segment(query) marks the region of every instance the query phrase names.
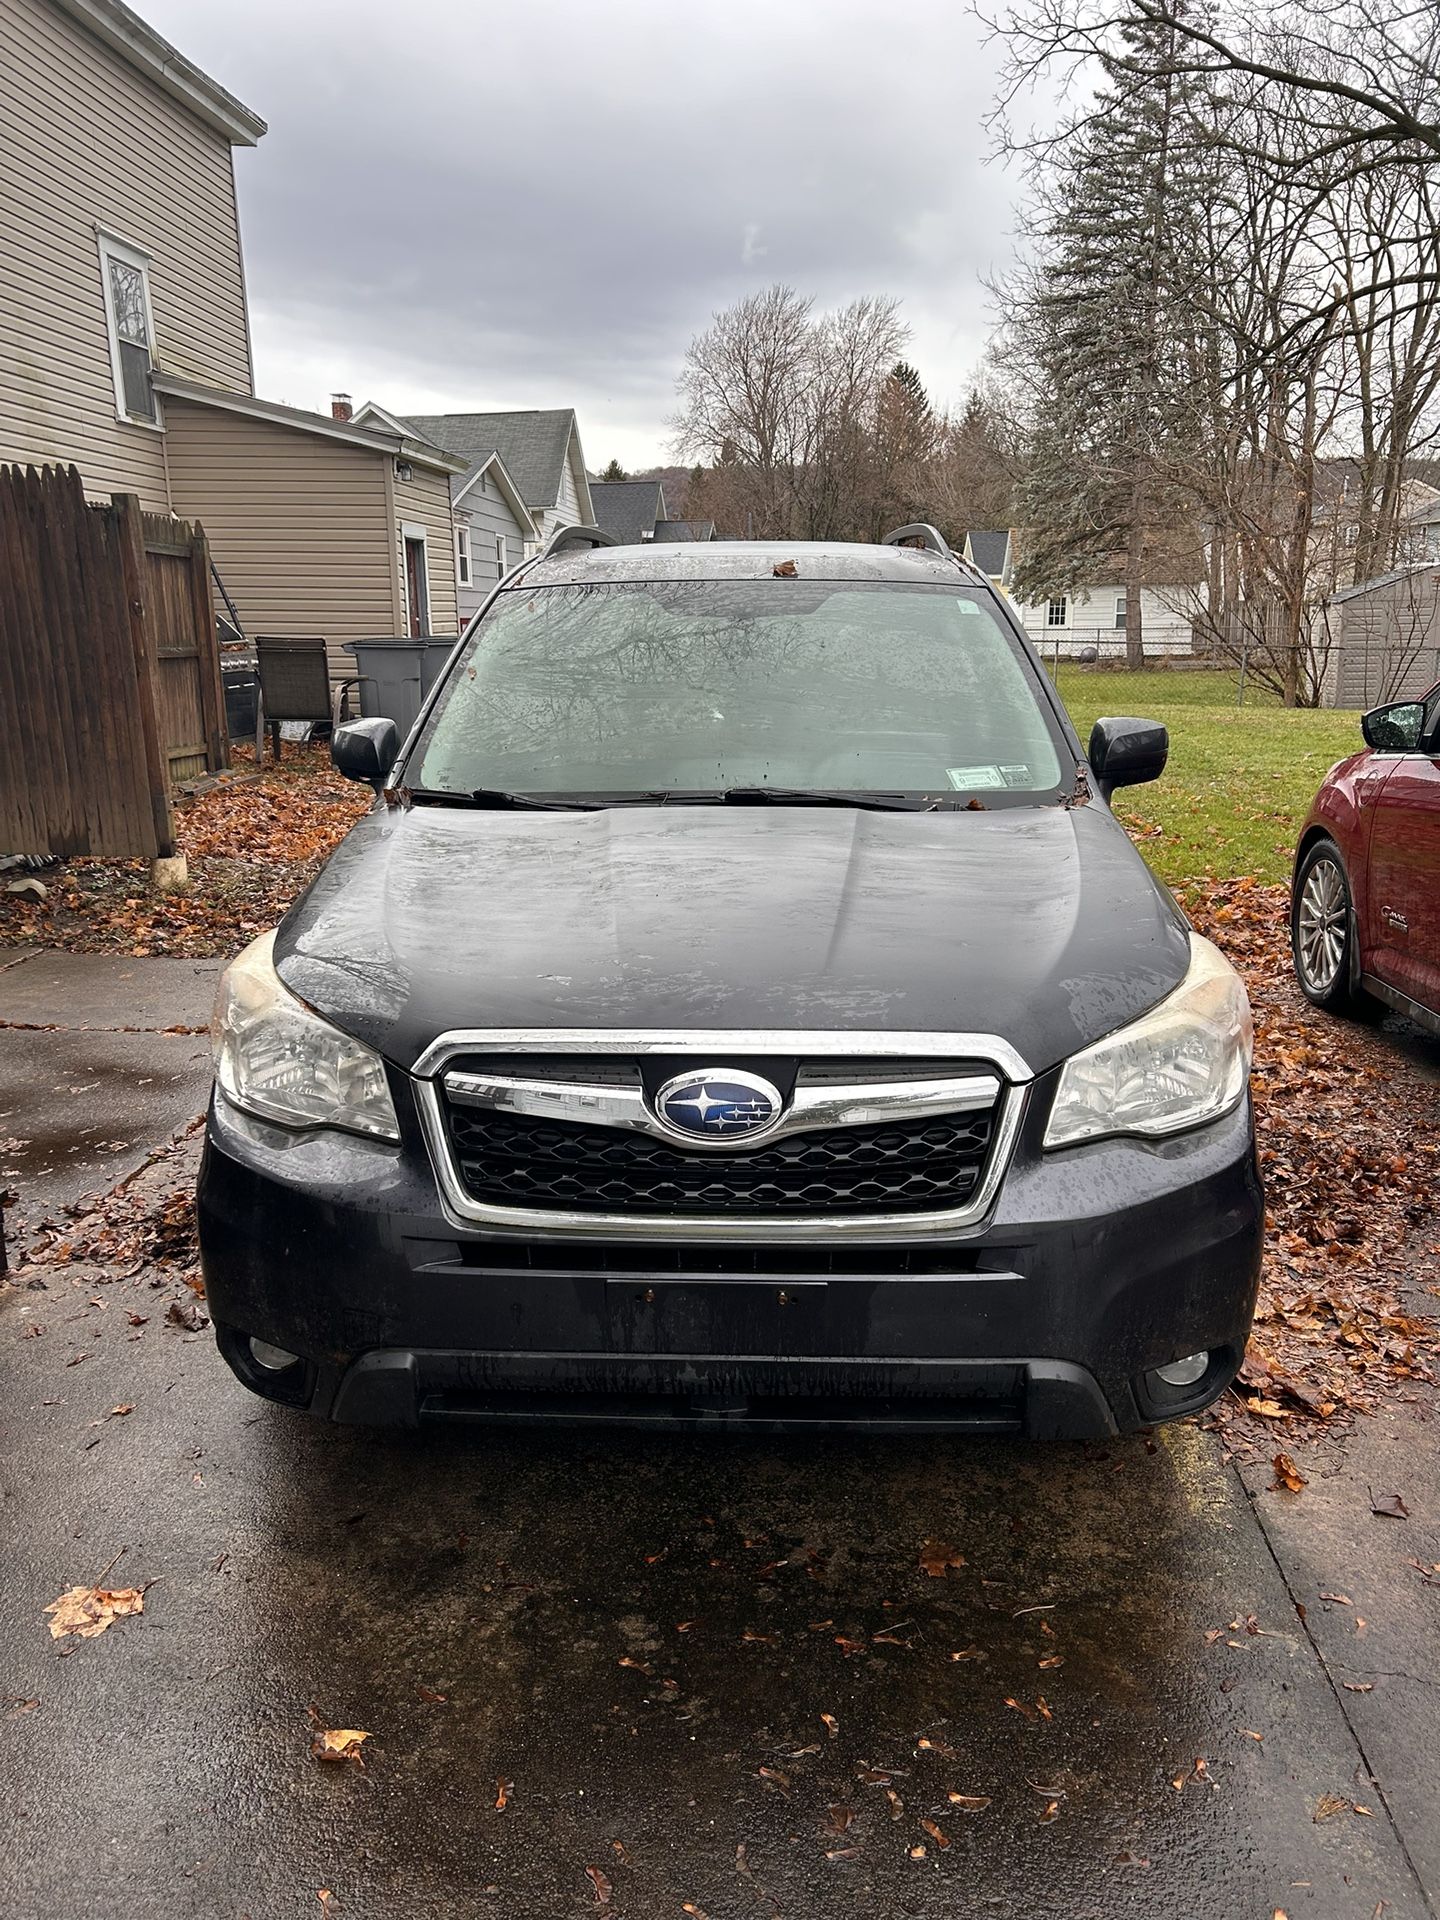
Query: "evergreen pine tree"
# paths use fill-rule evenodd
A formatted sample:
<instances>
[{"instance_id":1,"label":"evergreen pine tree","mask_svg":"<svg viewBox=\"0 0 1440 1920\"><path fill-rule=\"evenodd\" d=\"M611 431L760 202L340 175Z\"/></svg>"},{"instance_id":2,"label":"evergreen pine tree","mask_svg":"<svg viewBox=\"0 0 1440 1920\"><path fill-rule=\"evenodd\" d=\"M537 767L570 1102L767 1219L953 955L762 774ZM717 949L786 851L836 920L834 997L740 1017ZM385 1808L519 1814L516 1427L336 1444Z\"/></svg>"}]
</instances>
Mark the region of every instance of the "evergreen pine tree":
<instances>
[{"instance_id":1,"label":"evergreen pine tree","mask_svg":"<svg viewBox=\"0 0 1440 1920\"><path fill-rule=\"evenodd\" d=\"M1124 563L1127 666L1144 664L1141 588L1146 578L1147 547L1180 513L1173 476L1191 412L1186 373L1197 324L1194 280L1204 258L1204 100L1197 80L1175 72L1162 25L1126 29L1135 71L1123 59L1107 63L1107 85L1048 183L1044 214L1033 230L1040 260L1017 319L1016 340L1033 384L1034 428L1017 509L1023 533L1015 590L1030 603L1086 587Z\"/></svg>"},{"instance_id":2,"label":"evergreen pine tree","mask_svg":"<svg viewBox=\"0 0 1440 1920\"><path fill-rule=\"evenodd\" d=\"M600 482L622 482L630 478L616 458L612 458L608 465L599 476Z\"/></svg>"}]
</instances>

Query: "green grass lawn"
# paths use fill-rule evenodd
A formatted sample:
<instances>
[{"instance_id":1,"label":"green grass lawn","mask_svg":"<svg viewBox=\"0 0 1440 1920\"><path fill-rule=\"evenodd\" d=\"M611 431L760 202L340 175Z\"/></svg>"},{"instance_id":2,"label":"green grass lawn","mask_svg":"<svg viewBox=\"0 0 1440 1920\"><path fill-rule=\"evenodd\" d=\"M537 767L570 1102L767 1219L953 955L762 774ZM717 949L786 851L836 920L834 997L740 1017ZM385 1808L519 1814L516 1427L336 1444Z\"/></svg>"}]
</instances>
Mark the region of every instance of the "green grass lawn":
<instances>
[{"instance_id":1,"label":"green grass lawn","mask_svg":"<svg viewBox=\"0 0 1440 1920\"><path fill-rule=\"evenodd\" d=\"M1168 882L1253 875L1266 882L1287 880L1295 836L1326 770L1362 745L1357 714L1330 710L1285 710L1264 694L1248 688L1245 708L1237 708L1235 676L1224 672L1090 670L1061 663L1059 687L1083 742L1100 713L1141 715L1166 723L1170 734L1170 758L1165 774L1154 784L1116 792L1115 805L1120 817L1141 835L1139 846L1154 869Z\"/></svg>"}]
</instances>

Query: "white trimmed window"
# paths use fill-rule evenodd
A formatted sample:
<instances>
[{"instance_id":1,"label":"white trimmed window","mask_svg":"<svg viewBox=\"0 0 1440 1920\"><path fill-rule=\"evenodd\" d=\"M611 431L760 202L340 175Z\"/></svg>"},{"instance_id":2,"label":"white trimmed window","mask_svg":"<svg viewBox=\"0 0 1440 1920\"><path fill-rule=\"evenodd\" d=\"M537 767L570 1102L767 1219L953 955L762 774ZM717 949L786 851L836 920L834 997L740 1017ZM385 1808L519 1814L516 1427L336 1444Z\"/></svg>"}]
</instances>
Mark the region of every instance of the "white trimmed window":
<instances>
[{"instance_id":1,"label":"white trimmed window","mask_svg":"<svg viewBox=\"0 0 1440 1920\"><path fill-rule=\"evenodd\" d=\"M1068 600L1066 596L1060 596L1049 600L1046 612L1046 624L1048 628L1062 628L1068 625Z\"/></svg>"},{"instance_id":2,"label":"white trimmed window","mask_svg":"<svg viewBox=\"0 0 1440 1920\"><path fill-rule=\"evenodd\" d=\"M1114 619L1114 627L1116 631L1125 631L1127 621L1127 593L1121 589L1116 596Z\"/></svg>"},{"instance_id":3,"label":"white trimmed window","mask_svg":"<svg viewBox=\"0 0 1440 1920\"><path fill-rule=\"evenodd\" d=\"M503 534L496 534L496 550L498 577L503 577L508 570L508 548L507 537Z\"/></svg>"},{"instance_id":4,"label":"white trimmed window","mask_svg":"<svg viewBox=\"0 0 1440 1920\"><path fill-rule=\"evenodd\" d=\"M158 426L157 404L150 379L155 360L153 324L148 275L148 255L104 232L98 235L100 262L117 416L124 420Z\"/></svg>"},{"instance_id":5,"label":"white trimmed window","mask_svg":"<svg viewBox=\"0 0 1440 1920\"><path fill-rule=\"evenodd\" d=\"M469 587L473 582L470 530L468 526L457 523L455 530L457 581L462 587Z\"/></svg>"}]
</instances>

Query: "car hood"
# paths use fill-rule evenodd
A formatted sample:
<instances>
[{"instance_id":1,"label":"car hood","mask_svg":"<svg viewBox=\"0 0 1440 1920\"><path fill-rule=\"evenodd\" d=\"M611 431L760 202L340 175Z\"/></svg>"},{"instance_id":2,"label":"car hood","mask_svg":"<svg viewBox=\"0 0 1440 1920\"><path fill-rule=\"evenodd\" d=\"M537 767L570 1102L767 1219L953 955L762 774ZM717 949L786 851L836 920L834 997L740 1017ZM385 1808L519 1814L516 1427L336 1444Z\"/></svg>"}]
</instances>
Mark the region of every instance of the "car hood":
<instances>
[{"instance_id":1,"label":"car hood","mask_svg":"<svg viewBox=\"0 0 1440 1920\"><path fill-rule=\"evenodd\" d=\"M277 970L290 989L337 1024L407 1069L442 1032L465 1028L543 1028L909 1031L1000 1035L1038 1072L1151 1007L1181 980L1189 963L1185 921L1106 808L1097 805L930 813L679 805L546 813L420 807L372 812L355 828L283 923L275 945Z\"/></svg>"}]
</instances>

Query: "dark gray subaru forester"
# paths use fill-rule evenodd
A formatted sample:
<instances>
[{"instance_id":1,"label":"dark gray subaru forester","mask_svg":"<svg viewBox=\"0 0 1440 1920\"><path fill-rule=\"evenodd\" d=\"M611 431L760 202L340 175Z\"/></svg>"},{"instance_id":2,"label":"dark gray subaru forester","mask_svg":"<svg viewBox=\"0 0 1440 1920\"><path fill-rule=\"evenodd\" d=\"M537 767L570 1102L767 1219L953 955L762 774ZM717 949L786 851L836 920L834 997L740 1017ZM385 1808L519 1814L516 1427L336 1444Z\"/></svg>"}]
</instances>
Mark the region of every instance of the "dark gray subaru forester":
<instances>
[{"instance_id":1,"label":"dark gray subaru forester","mask_svg":"<svg viewBox=\"0 0 1440 1920\"><path fill-rule=\"evenodd\" d=\"M573 528L505 579L463 637L408 741L379 719L336 729L336 764L377 787L377 801L280 925L230 966L217 1007L217 1072L199 1198L205 1278L221 1353L255 1392L345 1423L464 1419L1015 1430L1038 1436L1098 1436L1202 1408L1228 1385L1242 1356L1254 1302L1263 1220L1248 1089L1251 1019L1240 979L1151 876L1106 803L1114 787L1157 776L1167 755L1164 729L1133 719L1100 720L1085 753L1009 606L930 529L903 528L883 546L744 543L616 547Z\"/></svg>"}]
</instances>

